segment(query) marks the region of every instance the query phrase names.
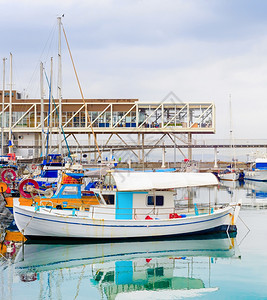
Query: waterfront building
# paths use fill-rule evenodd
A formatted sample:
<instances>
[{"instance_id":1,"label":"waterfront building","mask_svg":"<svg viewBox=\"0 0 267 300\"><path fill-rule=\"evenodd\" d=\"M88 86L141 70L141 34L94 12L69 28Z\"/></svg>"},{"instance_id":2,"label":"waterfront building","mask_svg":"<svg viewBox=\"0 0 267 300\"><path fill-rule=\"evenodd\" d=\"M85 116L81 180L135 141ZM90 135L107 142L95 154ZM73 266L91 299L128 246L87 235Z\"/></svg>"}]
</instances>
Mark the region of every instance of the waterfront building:
<instances>
[{"instance_id":1,"label":"waterfront building","mask_svg":"<svg viewBox=\"0 0 267 300\"><path fill-rule=\"evenodd\" d=\"M26 157L40 157L42 148L42 142L46 137L46 133L49 129L50 135L59 137L51 141L50 145L51 149L58 147L62 142L62 149L65 149L64 137L70 141L70 137L76 141L69 144L70 148L84 147L84 151L95 151L95 140L92 136L92 127L97 140L99 135L105 135L105 146L110 142L112 136L117 136L126 149L130 139L142 148L148 135L156 136L159 144L165 136L169 136L175 145L177 141L184 143L192 143L192 135L197 134L215 134L215 105L211 102L199 102L185 103L180 101L173 93L169 93L160 103L154 102L145 102L138 99L85 99L85 103L82 99L62 99L60 108L58 99L54 99L49 103L49 99L44 99L42 108L40 99L22 99L21 94L14 90L12 94L12 99L10 103L9 91L5 91L4 104L0 113L0 120L4 116L4 151L8 153L8 145L12 144L14 152L19 156ZM137 156L139 161L145 158L141 149L138 153L131 151ZM62 130L59 129L59 110L62 115L61 121ZM79 142L84 139L88 140L86 144L79 146ZM11 130L12 141L8 141L8 134ZM192 149L188 149L188 159L192 154ZM11 128L9 119L12 115ZM0 99L2 99L2 91L0 91ZM42 116L43 118L43 131L42 128Z\"/></svg>"}]
</instances>

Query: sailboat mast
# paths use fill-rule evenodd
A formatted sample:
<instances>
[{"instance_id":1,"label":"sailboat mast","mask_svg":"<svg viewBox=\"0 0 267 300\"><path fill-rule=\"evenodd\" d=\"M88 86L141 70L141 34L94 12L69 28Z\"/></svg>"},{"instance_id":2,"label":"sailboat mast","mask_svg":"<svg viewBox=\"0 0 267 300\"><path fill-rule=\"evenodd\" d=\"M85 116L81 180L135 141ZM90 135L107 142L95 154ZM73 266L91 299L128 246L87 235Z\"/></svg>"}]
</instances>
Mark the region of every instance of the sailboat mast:
<instances>
[{"instance_id":1,"label":"sailboat mast","mask_svg":"<svg viewBox=\"0 0 267 300\"><path fill-rule=\"evenodd\" d=\"M234 166L236 170L236 157L234 143L233 129L232 126L232 106L231 93L229 96L229 102L230 118L230 136L231 148L233 152Z\"/></svg>"},{"instance_id":2,"label":"sailboat mast","mask_svg":"<svg viewBox=\"0 0 267 300\"><path fill-rule=\"evenodd\" d=\"M230 119L230 135L231 149L233 146L233 136L232 121L232 110L231 97L231 93L229 96L229 103Z\"/></svg>"},{"instance_id":3,"label":"sailboat mast","mask_svg":"<svg viewBox=\"0 0 267 300\"><path fill-rule=\"evenodd\" d=\"M5 154L4 153L4 126L5 124L4 119L5 121L4 116L4 112L5 96L5 64L6 58L3 58L3 83L2 100L2 115L1 132L1 155Z\"/></svg>"},{"instance_id":4,"label":"sailboat mast","mask_svg":"<svg viewBox=\"0 0 267 300\"><path fill-rule=\"evenodd\" d=\"M52 111L52 107L53 91L53 57L51 57L51 66L50 83L50 104L49 102L50 107L50 111L49 126L48 140L49 142L49 153L52 153L52 149L51 145L52 141L51 136L52 121L53 123L52 116L53 116Z\"/></svg>"},{"instance_id":5,"label":"sailboat mast","mask_svg":"<svg viewBox=\"0 0 267 300\"><path fill-rule=\"evenodd\" d=\"M62 143L61 145L62 136L61 132L62 128L62 70L61 51L61 17L59 17L57 18L58 22L58 86L57 90L58 96L59 106L59 110L58 137L58 143L59 149L58 147L59 153L60 154L62 154Z\"/></svg>"},{"instance_id":6,"label":"sailboat mast","mask_svg":"<svg viewBox=\"0 0 267 300\"><path fill-rule=\"evenodd\" d=\"M12 145L12 129L11 131L12 123L12 53L10 53L10 86L9 103L9 135L8 150L9 148L8 153L11 153Z\"/></svg>"},{"instance_id":7,"label":"sailboat mast","mask_svg":"<svg viewBox=\"0 0 267 300\"><path fill-rule=\"evenodd\" d=\"M40 88L41 106L41 140L41 153L44 158L45 155L45 145L44 128L44 102L43 85L43 64L41 61L40 66Z\"/></svg>"}]
</instances>

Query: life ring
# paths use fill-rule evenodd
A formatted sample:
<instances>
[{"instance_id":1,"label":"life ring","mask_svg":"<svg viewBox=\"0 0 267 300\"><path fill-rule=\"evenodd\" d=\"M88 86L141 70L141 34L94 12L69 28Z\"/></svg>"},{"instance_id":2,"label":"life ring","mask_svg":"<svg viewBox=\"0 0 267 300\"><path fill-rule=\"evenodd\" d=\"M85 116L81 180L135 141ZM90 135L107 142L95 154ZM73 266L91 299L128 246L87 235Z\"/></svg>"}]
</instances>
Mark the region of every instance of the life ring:
<instances>
[{"instance_id":1,"label":"life ring","mask_svg":"<svg viewBox=\"0 0 267 300\"><path fill-rule=\"evenodd\" d=\"M16 177L16 174L14 170L10 169L8 169L4 170L1 174L1 177L2 181L8 184L9 184L14 181L15 181Z\"/></svg>"},{"instance_id":2,"label":"life ring","mask_svg":"<svg viewBox=\"0 0 267 300\"><path fill-rule=\"evenodd\" d=\"M36 170L37 169L37 165L36 164L32 164L31 167L32 170Z\"/></svg>"},{"instance_id":3,"label":"life ring","mask_svg":"<svg viewBox=\"0 0 267 300\"><path fill-rule=\"evenodd\" d=\"M38 184L35 180L31 179L26 179L22 181L21 182L19 186L19 191L21 195L25 198L33 198L31 197L37 195L37 193L31 193L26 190L27 186L28 185L32 185L35 187L33 188L39 189L39 185Z\"/></svg>"}]
</instances>

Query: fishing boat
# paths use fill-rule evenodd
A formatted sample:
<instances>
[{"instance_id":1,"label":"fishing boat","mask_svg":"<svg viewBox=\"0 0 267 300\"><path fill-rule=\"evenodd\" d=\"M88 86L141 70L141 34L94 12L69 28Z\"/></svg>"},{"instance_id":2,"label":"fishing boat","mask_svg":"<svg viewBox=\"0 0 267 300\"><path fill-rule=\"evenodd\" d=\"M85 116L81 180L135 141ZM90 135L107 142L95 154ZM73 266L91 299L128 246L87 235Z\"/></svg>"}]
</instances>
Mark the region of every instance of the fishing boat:
<instances>
[{"instance_id":1,"label":"fishing boat","mask_svg":"<svg viewBox=\"0 0 267 300\"><path fill-rule=\"evenodd\" d=\"M267 181L267 158L256 158L254 163L252 165L250 170L245 172L244 180L263 181Z\"/></svg>"},{"instance_id":2,"label":"fishing boat","mask_svg":"<svg viewBox=\"0 0 267 300\"><path fill-rule=\"evenodd\" d=\"M237 203L225 206L199 208L196 204L193 210L176 210L174 203L174 188L198 186L218 185L218 180L212 173L161 173L131 172L125 173L109 172L98 188L92 190L99 201L98 205L91 205L87 210L82 206L78 209L56 209L42 205L28 206L23 206L18 203L14 203L14 217L19 230L29 239L44 238L74 238L105 239L140 238L194 234L223 231L236 231L236 223L241 203Z\"/></svg>"},{"instance_id":3,"label":"fishing boat","mask_svg":"<svg viewBox=\"0 0 267 300\"><path fill-rule=\"evenodd\" d=\"M227 169L224 171L220 173L219 172L219 176L220 180L227 181L237 181L239 179L239 175L240 174L236 173L235 168L234 170L231 166L229 169Z\"/></svg>"},{"instance_id":4,"label":"fishing boat","mask_svg":"<svg viewBox=\"0 0 267 300\"><path fill-rule=\"evenodd\" d=\"M34 171L33 175L33 179L38 183L39 187L45 189L49 188L56 187L62 171L66 169L65 167L65 163L63 159L61 154L48 154L46 157L45 156L41 165L32 164L30 168Z\"/></svg>"},{"instance_id":5,"label":"fishing boat","mask_svg":"<svg viewBox=\"0 0 267 300\"><path fill-rule=\"evenodd\" d=\"M50 188L44 190L40 189L38 183L34 180L30 178L24 180L20 183L19 187L20 197L5 197L6 207L13 213L14 202L18 202L21 206L44 205L48 207L60 209L78 209L82 206L84 210L89 209L90 205L95 204L93 205L99 204L99 200L92 192L83 190L84 182L83 184L84 173L73 173L70 171L68 172L64 171L61 175L58 183L55 192ZM6 189L7 185L3 188ZM4 185L2 182L2 186ZM1 189L1 183L0 186Z\"/></svg>"}]
</instances>

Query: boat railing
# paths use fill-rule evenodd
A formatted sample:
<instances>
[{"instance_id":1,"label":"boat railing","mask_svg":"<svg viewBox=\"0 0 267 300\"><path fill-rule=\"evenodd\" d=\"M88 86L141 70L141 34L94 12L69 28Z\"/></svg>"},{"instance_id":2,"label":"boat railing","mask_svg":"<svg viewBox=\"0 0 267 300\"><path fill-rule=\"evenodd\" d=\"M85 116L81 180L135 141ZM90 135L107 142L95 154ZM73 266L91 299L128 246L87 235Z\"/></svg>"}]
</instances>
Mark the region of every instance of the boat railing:
<instances>
[{"instance_id":1,"label":"boat railing","mask_svg":"<svg viewBox=\"0 0 267 300\"><path fill-rule=\"evenodd\" d=\"M82 204L74 203L68 204L67 202L57 203L59 202L54 202L51 200L41 200L38 206L39 207L54 209L73 209L83 211L89 211L89 210L91 206L90 204Z\"/></svg>"},{"instance_id":2,"label":"boat railing","mask_svg":"<svg viewBox=\"0 0 267 300\"><path fill-rule=\"evenodd\" d=\"M117 208L113 205L99 205L81 204L71 203L71 205L67 205L63 203L54 203L50 200L41 200L39 207L50 209L50 211L55 208L60 210L63 209L88 212L88 216L92 218L98 218L100 217L104 219L110 217L116 217L116 219L133 219L138 220L153 218L165 219L197 215L200 214L212 214L215 208L222 207L222 205L218 205L217 207L208 205L207 206L201 205L194 205L194 207L151 207L153 208L147 207L121 208Z\"/></svg>"},{"instance_id":3,"label":"boat railing","mask_svg":"<svg viewBox=\"0 0 267 300\"><path fill-rule=\"evenodd\" d=\"M149 219L149 217L156 218L172 218L183 217L195 215L200 214L209 214L214 212L214 208L210 207L205 207L199 208L199 210L195 208L188 210L177 208L172 207L156 208L158 207L152 208L121 208L117 209L113 206L100 206L102 207L92 205L89 209L91 214L91 218L102 216L105 220L105 216L112 216L116 215L117 220L121 217L138 220L139 219L145 219L145 218Z\"/></svg>"},{"instance_id":4,"label":"boat railing","mask_svg":"<svg viewBox=\"0 0 267 300\"><path fill-rule=\"evenodd\" d=\"M50 200L41 200L40 202L40 206L51 206L49 205L50 203L53 208L53 202Z\"/></svg>"}]
</instances>

